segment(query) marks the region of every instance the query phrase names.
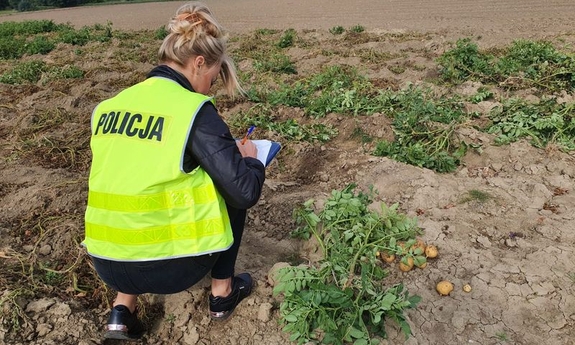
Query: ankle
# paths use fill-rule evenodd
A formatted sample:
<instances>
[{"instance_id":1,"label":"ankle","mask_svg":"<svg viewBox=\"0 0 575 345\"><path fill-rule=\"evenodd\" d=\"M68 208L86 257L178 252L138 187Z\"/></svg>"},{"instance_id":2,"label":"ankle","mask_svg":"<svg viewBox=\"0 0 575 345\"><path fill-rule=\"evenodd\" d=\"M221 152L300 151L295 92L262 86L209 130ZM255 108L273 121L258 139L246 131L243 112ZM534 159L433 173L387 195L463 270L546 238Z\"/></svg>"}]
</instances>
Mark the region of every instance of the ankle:
<instances>
[{"instance_id":1,"label":"ankle","mask_svg":"<svg viewBox=\"0 0 575 345\"><path fill-rule=\"evenodd\" d=\"M122 305L129 309L130 313L134 313L136 308L137 300L137 295L131 295L122 293L118 293L115 300L113 304L113 307L120 305Z\"/></svg>"},{"instance_id":2,"label":"ankle","mask_svg":"<svg viewBox=\"0 0 575 345\"><path fill-rule=\"evenodd\" d=\"M225 279L212 279L211 290L211 292L212 296L217 297L225 297L229 296L232 292L232 278L229 278Z\"/></svg>"}]
</instances>

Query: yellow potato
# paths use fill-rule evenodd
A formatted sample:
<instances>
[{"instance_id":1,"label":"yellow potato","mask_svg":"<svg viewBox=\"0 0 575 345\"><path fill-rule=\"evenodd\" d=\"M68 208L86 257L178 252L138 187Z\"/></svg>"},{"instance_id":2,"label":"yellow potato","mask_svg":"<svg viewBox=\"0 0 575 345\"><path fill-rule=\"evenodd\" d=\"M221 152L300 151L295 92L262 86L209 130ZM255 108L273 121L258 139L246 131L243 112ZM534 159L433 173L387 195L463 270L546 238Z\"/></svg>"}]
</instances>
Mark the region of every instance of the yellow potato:
<instances>
[{"instance_id":1,"label":"yellow potato","mask_svg":"<svg viewBox=\"0 0 575 345\"><path fill-rule=\"evenodd\" d=\"M381 254L380 252L381 258L382 260L387 263L391 263L395 260L395 256L394 254L390 254L386 252L382 252Z\"/></svg>"},{"instance_id":2,"label":"yellow potato","mask_svg":"<svg viewBox=\"0 0 575 345\"><path fill-rule=\"evenodd\" d=\"M421 249L421 254L423 254L425 252L426 246L425 242L422 239L418 238L417 237L416 243L412 246L412 250L419 248Z\"/></svg>"},{"instance_id":3,"label":"yellow potato","mask_svg":"<svg viewBox=\"0 0 575 345\"><path fill-rule=\"evenodd\" d=\"M427 245L425 249L425 254L427 258L436 258L438 255L438 250L436 246L434 245Z\"/></svg>"},{"instance_id":4,"label":"yellow potato","mask_svg":"<svg viewBox=\"0 0 575 345\"><path fill-rule=\"evenodd\" d=\"M439 294L443 296L447 296L448 295L453 291L454 287L452 283L444 280L445 281L441 281L436 285L436 289Z\"/></svg>"},{"instance_id":5,"label":"yellow potato","mask_svg":"<svg viewBox=\"0 0 575 345\"><path fill-rule=\"evenodd\" d=\"M400 261L399 266L400 270L404 272L408 272L409 271L413 268L414 264L414 261L412 257L407 257L407 263L403 263L405 262L402 260Z\"/></svg>"},{"instance_id":6,"label":"yellow potato","mask_svg":"<svg viewBox=\"0 0 575 345\"><path fill-rule=\"evenodd\" d=\"M416 265L416 266L421 269L424 269L427 265L428 264L427 261L422 263L418 265Z\"/></svg>"}]
</instances>

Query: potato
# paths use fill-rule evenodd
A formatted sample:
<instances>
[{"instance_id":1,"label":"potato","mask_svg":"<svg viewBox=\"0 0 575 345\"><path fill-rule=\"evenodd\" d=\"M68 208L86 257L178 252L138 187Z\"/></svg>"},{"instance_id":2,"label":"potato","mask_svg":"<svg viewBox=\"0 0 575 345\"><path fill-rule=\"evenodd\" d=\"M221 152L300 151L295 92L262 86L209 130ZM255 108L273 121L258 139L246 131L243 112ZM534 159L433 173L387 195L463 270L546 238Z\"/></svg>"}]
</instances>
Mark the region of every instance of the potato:
<instances>
[{"instance_id":1,"label":"potato","mask_svg":"<svg viewBox=\"0 0 575 345\"><path fill-rule=\"evenodd\" d=\"M438 250L436 246L434 245L427 245L425 249L425 254L427 258L436 258L438 255Z\"/></svg>"},{"instance_id":2,"label":"potato","mask_svg":"<svg viewBox=\"0 0 575 345\"><path fill-rule=\"evenodd\" d=\"M414 251L419 248L421 249L421 252L419 253L415 253L418 255L422 254L425 252L426 246L425 242L420 238L417 238L416 243L410 248Z\"/></svg>"},{"instance_id":3,"label":"potato","mask_svg":"<svg viewBox=\"0 0 575 345\"><path fill-rule=\"evenodd\" d=\"M453 291L454 287L452 283L448 281L444 280L445 281L441 281L436 285L436 289L439 294L443 296L447 296L448 295Z\"/></svg>"},{"instance_id":4,"label":"potato","mask_svg":"<svg viewBox=\"0 0 575 345\"><path fill-rule=\"evenodd\" d=\"M414 264L414 260L412 256L408 257L404 260L402 259L399 264L399 269L404 272L408 272L409 271L413 268Z\"/></svg>"},{"instance_id":5,"label":"potato","mask_svg":"<svg viewBox=\"0 0 575 345\"><path fill-rule=\"evenodd\" d=\"M388 263L392 263L395 259L395 255L387 252L381 252L380 255L381 259L385 262Z\"/></svg>"},{"instance_id":6,"label":"potato","mask_svg":"<svg viewBox=\"0 0 575 345\"><path fill-rule=\"evenodd\" d=\"M428 265L427 261L421 263L418 265L414 265L417 267L421 269L423 269Z\"/></svg>"},{"instance_id":7,"label":"potato","mask_svg":"<svg viewBox=\"0 0 575 345\"><path fill-rule=\"evenodd\" d=\"M471 292L472 288L469 284L465 284L462 288L464 292L468 292L467 293Z\"/></svg>"}]
</instances>

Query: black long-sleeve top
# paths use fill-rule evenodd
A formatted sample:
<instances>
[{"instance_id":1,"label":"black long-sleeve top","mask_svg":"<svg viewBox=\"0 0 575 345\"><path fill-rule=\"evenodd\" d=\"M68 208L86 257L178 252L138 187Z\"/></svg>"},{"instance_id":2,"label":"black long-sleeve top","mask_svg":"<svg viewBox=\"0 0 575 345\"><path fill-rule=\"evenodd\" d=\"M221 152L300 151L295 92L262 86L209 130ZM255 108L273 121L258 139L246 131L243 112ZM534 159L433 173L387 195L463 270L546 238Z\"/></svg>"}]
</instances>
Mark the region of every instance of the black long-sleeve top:
<instances>
[{"instance_id":1,"label":"black long-sleeve top","mask_svg":"<svg viewBox=\"0 0 575 345\"><path fill-rule=\"evenodd\" d=\"M184 155L183 168L185 172L190 172L198 166L202 167L212 179L216 187L228 205L238 209L248 209L257 203L261 194L265 177L265 167L258 159L249 157L242 157L235 140L231 134L228 126L219 115L214 105L210 102L206 102L199 110L190 131ZM173 80L191 92L195 92L187 79L178 72L165 65L156 66L147 77L161 77Z\"/></svg>"}]
</instances>

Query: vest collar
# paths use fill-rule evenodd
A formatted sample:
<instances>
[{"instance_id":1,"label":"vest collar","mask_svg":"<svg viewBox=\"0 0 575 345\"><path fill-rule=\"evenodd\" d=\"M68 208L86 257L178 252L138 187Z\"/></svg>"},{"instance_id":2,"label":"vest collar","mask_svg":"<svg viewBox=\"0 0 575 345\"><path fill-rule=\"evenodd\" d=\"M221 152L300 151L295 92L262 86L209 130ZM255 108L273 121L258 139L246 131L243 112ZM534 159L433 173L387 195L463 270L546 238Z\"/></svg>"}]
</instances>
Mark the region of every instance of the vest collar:
<instances>
[{"instance_id":1,"label":"vest collar","mask_svg":"<svg viewBox=\"0 0 575 345\"><path fill-rule=\"evenodd\" d=\"M175 81L183 87L191 92L195 92L187 78L183 75L177 71L166 65L159 65L153 69L148 73L147 78L154 77L163 77Z\"/></svg>"}]
</instances>

